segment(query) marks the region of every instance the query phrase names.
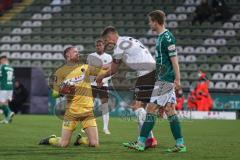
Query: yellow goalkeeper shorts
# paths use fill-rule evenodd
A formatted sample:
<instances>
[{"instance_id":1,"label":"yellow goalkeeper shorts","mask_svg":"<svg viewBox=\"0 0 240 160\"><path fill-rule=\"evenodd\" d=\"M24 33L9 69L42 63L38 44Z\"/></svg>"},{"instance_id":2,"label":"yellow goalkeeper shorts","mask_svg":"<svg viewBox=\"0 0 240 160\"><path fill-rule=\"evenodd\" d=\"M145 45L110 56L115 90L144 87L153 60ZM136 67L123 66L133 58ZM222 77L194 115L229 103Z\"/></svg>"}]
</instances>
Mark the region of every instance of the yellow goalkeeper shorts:
<instances>
[{"instance_id":1,"label":"yellow goalkeeper shorts","mask_svg":"<svg viewBox=\"0 0 240 160\"><path fill-rule=\"evenodd\" d=\"M63 129L74 131L76 128L78 123L80 123L81 127L84 129L90 127L96 127L97 125L96 120L94 116L93 111L86 112L79 115L73 114L68 111L66 111L64 116L63 125L62 124Z\"/></svg>"}]
</instances>

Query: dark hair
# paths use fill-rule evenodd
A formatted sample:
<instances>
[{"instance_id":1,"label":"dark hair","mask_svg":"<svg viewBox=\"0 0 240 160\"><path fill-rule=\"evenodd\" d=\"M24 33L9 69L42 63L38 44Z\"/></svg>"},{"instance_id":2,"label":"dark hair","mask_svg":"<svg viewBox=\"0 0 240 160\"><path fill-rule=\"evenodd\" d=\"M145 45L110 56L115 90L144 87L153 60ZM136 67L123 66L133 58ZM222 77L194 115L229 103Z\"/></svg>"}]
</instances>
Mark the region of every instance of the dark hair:
<instances>
[{"instance_id":1,"label":"dark hair","mask_svg":"<svg viewBox=\"0 0 240 160\"><path fill-rule=\"evenodd\" d=\"M8 59L9 58L5 55L1 55L3 56L0 56L0 60L4 59Z\"/></svg>"},{"instance_id":2,"label":"dark hair","mask_svg":"<svg viewBox=\"0 0 240 160\"><path fill-rule=\"evenodd\" d=\"M151 18L152 21L156 21L158 24L163 25L165 22L166 18L165 13L161 10L156 10L151 12L147 15Z\"/></svg>"},{"instance_id":3,"label":"dark hair","mask_svg":"<svg viewBox=\"0 0 240 160\"><path fill-rule=\"evenodd\" d=\"M95 42L95 44L100 43L104 43L102 39L97 39Z\"/></svg>"},{"instance_id":4,"label":"dark hair","mask_svg":"<svg viewBox=\"0 0 240 160\"><path fill-rule=\"evenodd\" d=\"M111 26L106 26L108 27L104 28L103 32L101 33L101 37L105 37L108 33L118 33L115 27Z\"/></svg>"},{"instance_id":5,"label":"dark hair","mask_svg":"<svg viewBox=\"0 0 240 160\"><path fill-rule=\"evenodd\" d=\"M70 46L66 48L63 53L64 58L66 59L66 56L67 52L71 51L69 50L75 47L74 46Z\"/></svg>"}]
</instances>

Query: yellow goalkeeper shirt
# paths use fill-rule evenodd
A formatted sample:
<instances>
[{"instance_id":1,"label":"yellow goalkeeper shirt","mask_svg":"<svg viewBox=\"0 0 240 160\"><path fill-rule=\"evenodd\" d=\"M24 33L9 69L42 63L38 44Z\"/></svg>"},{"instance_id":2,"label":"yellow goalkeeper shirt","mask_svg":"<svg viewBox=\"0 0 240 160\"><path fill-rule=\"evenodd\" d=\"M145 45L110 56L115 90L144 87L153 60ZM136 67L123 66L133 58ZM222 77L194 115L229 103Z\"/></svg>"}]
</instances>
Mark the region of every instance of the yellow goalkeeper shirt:
<instances>
[{"instance_id":1,"label":"yellow goalkeeper shirt","mask_svg":"<svg viewBox=\"0 0 240 160\"><path fill-rule=\"evenodd\" d=\"M90 66L85 64L69 65L66 64L58 69L55 73L54 76L54 82L53 89L58 92L62 84L68 82L75 86L75 93L73 94L67 94L66 97L67 100L66 105L66 110L69 110L70 113L75 114L80 114L88 112L93 110L93 104L94 106L93 99L91 85L89 77L90 75L95 76L96 76L103 73L107 71L102 69Z\"/></svg>"}]
</instances>

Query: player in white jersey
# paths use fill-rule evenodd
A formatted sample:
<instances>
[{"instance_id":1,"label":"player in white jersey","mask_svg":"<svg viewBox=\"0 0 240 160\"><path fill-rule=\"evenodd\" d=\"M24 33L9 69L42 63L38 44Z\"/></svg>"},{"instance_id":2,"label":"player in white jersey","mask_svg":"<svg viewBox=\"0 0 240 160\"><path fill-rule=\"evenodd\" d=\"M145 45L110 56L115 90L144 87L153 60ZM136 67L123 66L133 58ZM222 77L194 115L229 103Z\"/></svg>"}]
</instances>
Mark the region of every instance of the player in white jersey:
<instances>
[{"instance_id":1,"label":"player in white jersey","mask_svg":"<svg viewBox=\"0 0 240 160\"><path fill-rule=\"evenodd\" d=\"M103 80L103 84L101 87L97 86L97 84L95 80L96 77L94 76L90 76L90 78L92 89L93 97L95 98L99 97L101 101L101 106L103 121L103 132L106 134L110 134L109 128L108 127L109 121L109 117L108 98L108 83L110 79L110 77L104 78ZM89 54L87 58L87 63L92 66L101 67L105 67L109 66L109 68L112 61L112 57L111 55L104 52L104 45L102 40L100 39L99 39L95 42L96 52Z\"/></svg>"},{"instance_id":2,"label":"player in white jersey","mask_svg":"<svg viewBox=\"0 0 240 160\"><path fill-rule=\"evenodd\" d=\"M143 123L146 116L146 112L144 108L147 102L149 102L153 88L155 79L155 71L156 63L150 52L148 50L140 41L131 37L119 36L117 31L113 26L109 26L104 29L101 35L102 39L104 40L105 48L110 49L110 50L114 48L113 58L113 62L111 64L111 69L105 74L97 77L96 80L99 84L105 76L107 77L116 73L119 67L121 62L125 63L129 67L137 72L138 77L135 88L135 94L134 101L131 106L137 116L138 120L139 129L141 129ZM152 133L149 136L149 141L146 142L146 146L152 147L156 147L157 142ZM122 144L127 147L129 143Z\"/></svg>"}]
</instances>

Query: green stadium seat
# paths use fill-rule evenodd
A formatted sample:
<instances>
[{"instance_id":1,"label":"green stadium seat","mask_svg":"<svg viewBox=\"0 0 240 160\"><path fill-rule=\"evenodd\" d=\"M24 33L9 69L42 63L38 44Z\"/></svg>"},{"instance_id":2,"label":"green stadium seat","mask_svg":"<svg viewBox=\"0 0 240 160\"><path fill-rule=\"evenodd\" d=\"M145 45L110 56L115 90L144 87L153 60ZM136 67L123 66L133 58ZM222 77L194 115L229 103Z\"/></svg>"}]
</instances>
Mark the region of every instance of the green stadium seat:
<instances>
[{"instance_id":1,"label":"green stadium seat","mask_svg":"<svg viewBox=\"0 0 240 160\"><path fill-rule=\"evenodd\" d=\"M212 74L208 72L207 71L206 76L208 79L212 79Z\"/></svg>"},{"instance_id":2,"label":"green stadium seat","mask_svg":"<svg viewBox=\"0 0 240 160\"><path fill-rule=\"evenodd\" d=\"M97 20L99 21L95 21L94 26L97 27L103 27L104 25L103 21L101 20Z\"/></svg>"},{"instance_id":3,"label":"green stadium seat","mask_svg":"<svg viewBox=\"0 0 240 160\"><path fill-rule=\"evenodd\" d=\"M209 64L201 64L199 68L201 70L204 72L208 71L209 69L210 71L210 67Z\"/></svg>"},{"instance_id":4,"label":"green stadium seat","mask_svg":"<svg viewBox=\"0 0 240 160\"><path fill-rule=\"evenodd\" d=\"M215 55L209 55L208 60L209 62L214 63L219 62L221 60L219 56Z\"/></svg>"},{"instance_id":5,"label":"green stadium seat","mask_svg":"<svg viewBox=\"0 0 240 160\"><path fill-rule=\"evenodd\" d=\"M189 88L190 84L189 81L181 81L181 84L183 88Z\"/></svg>"},{"instance_id":6,"label":"green stadium seat","mask_svg":"<svg viewBox=\"0 0 240 160\"><path fill-rule=\"evenodd\" d=\"M230 48L229 49L230 54L231 53L234 53L237 54L235 53L239 54L240 52L240 51L239 47L232 47Z\"/></svg>"},{"instance_id":7,"label":"green stadium seat","mask_svg":"<svg viewBox=\"0 0 240 160\"><path fill-rule=\"evenodd\" d=\"M13 60L10 62L11 66L16 67L20 67L21 65L21 64L20 60Z\"/></svg>"},{"instance_id":8,"label":"green stadium seat","mask_svg":"<svg viewBox=\"0 0 240 160\"><path fill-rule=\"evenodd\" d=\"M217 61L227 63L231 62L231 57L229 55L225 55L218 58L220 59Z\"/></svg>"},{"instance_id":9,"label":"green stadium seat","mask_svg":"<svg viewBox=\"0 0 240 160\"><path fill-rule=\"evenodd\" d=\"M56 61L53 63L53 67L56 68L57 68L63 65L65 63L62 61Z\"/></svg>"},{"instance_id":10,"label":"green stadium seat","mask_svg":"<svg viewBox=\"0 0 240 160\"><path fill-rule=\"evenodd\" d=\"M112 13L105 13L103 18L106 19L112 19L114 17Z\"/></svg>"},{"instance_id":11,"label":"green stadium seat","mask_svg":"<svg viewBox=\"0 0 240 160\"><path fill-rule=\"evenodd\" d=\"M64 33L63 29L61 28L55 27L57 28L53 28L52 31L53 34L58 34L56 35Z\"/></svg>"},{"instance_id":12,"label":"green stadium seat","mask_svg":"<svg viewBox=\"0 0 240 160\"><path fill-rule=\"evenodd\" d=\"M193 31L189 34L191 35L198 36L202 35L202 30L198 29L193 29L195 30L191 30Z\"/></svg>"},{"instance_id":13,"label":"green stadium seat","mask_svg":"<svg viewBox=\"0 0 240 160\"><path fill-rule=\"evenodd\" d=\"M75 40L70 36L64 36L66 37L62 37L62 42L65 43L71 43Z\"/></svg>"},{"instance_id":14,"label":"green stadium seat","mask_svg":"<svg viewBox=\"0 0 240 160\"><path fill-rule=\"evenodd\" d=\"M186 64L180 63L179 62L180 72L182 70L186 70L187 66L186 68Z\"/></svg>"},{"instance_id":15,"label":"green stadium seat","mask_svg":"<svg viewBox=\"0 0 240 160\"><path fill-rule=\"evenodd\" d=\"M15 19L19 20L22 19L31 19L32 15L32 13L22 13L20 14L16 14L14 18Z\"/></svg>"},{"instance_id":16,"label":"green stadium seat","mask_svg":"<svg viewBox=\"0 0 240 160\"><path fill-rule=\"evenodd\" d=\"M218 50L219 53L229 53L229 51L227 47L220 47Z\"/></svg>"},{"instance_id":17,"label":"green stadium seat","mask_svg":"<svg viewBox=\"0 0 240 160\"><path fill-rule=\"evenodd\" d=\"M198 77L198 73L196 72L192 72L191 74L190 72L189 79L191 79L196 80Z\"/></svg>"},{"instance_id":18,"label":"green stadium seat","mask_svg":"<svg viewBox=\"0 0 240 160\"><path fill-rule=\"evenodd\" d=\"M214 28L219 28L223 27L223 23L221 22L214 22L211 26Z\"/></svg>"},{"instance_id":19,"label":"green stadium seat","mask_svg":"<svg viewBox=\"0 0 240 160\"><path fill-rule=\"evenodd\" d=\"M95 34L95 30L94 32L93 28L86 28L84 31L84 33L90 35ZM90 38L90 37L89 36L89 38ZM92 38L92 37L91 36L91 38Z\"/></svg>"},{"instance_id":20,"label":"green stadium seat","mask_svg":"<svg viewBox=\"0 0 240 160\"><path fill-rule=\"evenodd\" d=\"M124 21L120 20L119 20L115 22L117 24L114 24L118 27L126 26L124 25Z\"/></svg>"},{"instance_id":21,"label":"green stadium seat","mask_svg":"<svg viewBox=\"0 0 240 160\"><path fill-rule=\"evenodd\" d=\"M53 66L52 62L51 61L47 61L47 60L43 62L42 65L43 68L52 68Z\"/></svg>"},{"instance_id":22,"label":"green stadium seat","mask_svg":"<svg viewBox=\"0 0 240 160\"><path fill-rule=\"evenodd\" d=\"M18 20L11 20L13 21L9 21L4 24L6 26L14 27L18 27L22 25L22 22Z\"/></svg>"},{"instance_id":23,"label":"green stadium seat","mask_svg":"<svg viewBox=\"0 0 240 160\"><path fill-rule=\"evenodd\" d=\"M52 33L52 28L44 28L42 29L42 33L43 33L47 34Z\"/></svg>"},{"instance_id":24,"label":"green stadium seat","mask_svg":"<svg viewBox=\"0 0 240 160\"><path fill-rule=\"evenodd\" d=\"M213 31L209 29L205 29L207 30L203 30L202 35L206 36L213 35Z\"/></svg>"},{"instance_id":25,"label":"green stadium seat","mask_svg":"<svg viewBox=\"0 0 240 160\"><path fill-rule=\"evenodd\" d=\"M198 68L197 64L191 63L193 64L189 64L187 67L187 70L193 71L197 71L198 69Z\"/></svg>"},{"instance_id":26,"label":"green stadium seat","mask_svg":"<svg viewBox=\"0 0 240 160\"><path fill-rule=\"evenodd\" d=\"M183 29L178 31L180 32L178 34L183 36L187 35L191 35L191 33L190 29Z\"/></svg>"},{"instance_id":27,"label":"green stadium seat","mask_svg":"<svg viewBox=\"0 0 240 160\"><path fill-rule=\"evenodd\" d=\"M4 28L0 28L0 33L3 34L7 34L11 32L12 30L12 28L6 27L2 27Z\"/></svg>"},{"instance_id":28,"label":"green stadium seat","mask_svg":"<svg viewBox=\"0 0 240 160\"><path fill-rule=\"evenodd\" d=\"M111 12L112 10L111 6L109 5L104 5L102 8L103 11L107 12ZM111 2L110 1L110 3L111 3Z\"/></svg>"},{"instance_id":29,"label":"green stadium seat","mask_svg":"<svg viewBox=\"0 0 240 160\"><path fill-rule=\"evenodd\" d=\"M21 67L31 67L32 65L31 66L31 61L29 60L25 60L21 62Z\"/></svg>"},{"instance_id":30,"label":"green stadium seat","mask_svg":"<svg viewBox=\"0 0 240 160\"><path fill-rule=\"evenodd\" d=\"M52 38L52 42L57 43L62 43L63 42L63 38L62 40L61 36L53 36Z\"/></svg>"},{"instance_id":31,"label":"green stadium seat","mask_svg":"<svg viewBox=\"0 0 240 160\"><path fill-rule=\"evenodd\" d=\"M44 43L42 42L47 43L52 43L53 41L53 37L49 35L45 36L42 36L40 41L38 42L40 43Z\"/></svg>"},{"instance_id":32,"label":"green stadium seat","mask_svg":"<svg viewBox=\"0 0 240 160\"><path fill-rule=\"evenodd\" d=\"M42 67L42 65L41 61L39 61L35 60L37 61L32 61L31 66L31 67L35 67L40 68Z\"/></svg>"},{"instance_id":33,"label":"green stadium seat","mask_svg":"<svg viewBox=\"0 0 240 160\"><path fill-rule=\"evenodd\" d=\"M195 62L197 60L195 55L190 55L186 56L185 60L187 61L185 62Z\"/></svg>"},{"instance_id":34,"label":"green stadium seat","mask_svg":"<svg viewBox=\"0 0 240 160\"><path fill-rule=\"evenodd\" d=\"M187 27L189 27L191 25L190 22L186 21L181 21L180 23L179 21L179 25L184 28Z\"/></svg>"},{"instance_id":35,"label":"green stadium seat","mask_svg":"<svg viewBox=\"0 0 240 160\"><path fill-rule=\"evenodd\" d=\"M45 69L43 70L44 72L44 76L47 77L51 76L53 72L51 69Z\"/></svg>"},{"instance_id":36,"label":"green stadium seat","mask_svg":"<svg viewBox=\"0 0 240 160\"><path fill-rule=\"evenodd\" d=\"M188 79L188 75L187 72L181 72L181 79Z\"/></svg>"},{"instance_id":37,"label":"green stadium seat","mask_svg":"<svg viewBox=\"0 0 240 160\"><path fill-rule=\"evenodd\" d=\"M201 55L197 57L197 61L200 62L206 62L208 59L209 58L205 55Z\"/></svg>"},{"instance_id":38,"label":"green stadium seat","mask_svg":"<svg viewBox=\"0 0 240 160\"><path fill-rule=\"evenodd\" d=\"M221 69L221 65L219 64L213 64L212 66L211 64L210 70L213 71L220 71ZM216 63L217 63L217 62L216 61Z\"/></svg>"},{"instance_id":39,"label":"green stadium seat","mask_svg":"<svg viewBox=\"0 0 240 160\"><path fill-rule=\"evenodd\" d=\"M226 42L230 45L238 45L239 46L240 45L240 41L239 41L236 39L230 39Z\"/></svg>"}]
</instances>

